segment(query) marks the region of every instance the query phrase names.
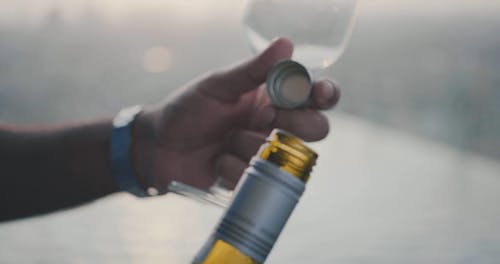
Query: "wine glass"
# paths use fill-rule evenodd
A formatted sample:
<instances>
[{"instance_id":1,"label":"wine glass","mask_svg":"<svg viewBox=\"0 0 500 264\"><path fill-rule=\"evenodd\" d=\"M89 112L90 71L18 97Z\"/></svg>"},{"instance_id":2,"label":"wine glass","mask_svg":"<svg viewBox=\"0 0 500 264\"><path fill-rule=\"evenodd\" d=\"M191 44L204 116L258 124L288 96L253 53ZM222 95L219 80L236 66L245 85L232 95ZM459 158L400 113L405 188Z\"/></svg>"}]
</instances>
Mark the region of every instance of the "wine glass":
<instances>
[{"instance_id":1,"label":"wine glass","mask_svg":"<svg viewBox=\"0 0 500 264\"><path fill-rule=\"evenodd\" d=\"M168 187L168 191L174 193L196 200L200 202L214 205L225 208L229 205L232 195L233 191L227 188L222 184L222 181L219 177L214 184L207 190L196 188L184 183L176 181L171 181Z\"/></svg>"},{"instance_id":2,"label":"wine glass","mask_svg":"<svg viewBox=\"0 0 500 264\"><path fill-rule=\"evenodd\" d=\"M356 0L248 0L243 20L244 30L253 51L257 53L266 48L272 40L278 37L287 37L295 44L293 59L299 62L315 73L332 65L344 51L353 28L356 8Z\"/></svg>"},{"instance_id":3,"label":"wine glass","mask_svg":"<svg viewBox=\"0 0 500 264\"><path fill-rule=\"evenodd\" d=\"M299 62L313 72L329 67L340 57L346 45L352 31L356 4L356 0L248 0L243 22L243 27L252 49L256 54L264 49L277 37L283 36L289 38L295 45L293 59ZM207 202L222 207L228 207L233 192L224 187L221 181L217 180L209 190L201 190L180 182L171 182L168 190L203 202Z\"/></svg>"}]
</instances>

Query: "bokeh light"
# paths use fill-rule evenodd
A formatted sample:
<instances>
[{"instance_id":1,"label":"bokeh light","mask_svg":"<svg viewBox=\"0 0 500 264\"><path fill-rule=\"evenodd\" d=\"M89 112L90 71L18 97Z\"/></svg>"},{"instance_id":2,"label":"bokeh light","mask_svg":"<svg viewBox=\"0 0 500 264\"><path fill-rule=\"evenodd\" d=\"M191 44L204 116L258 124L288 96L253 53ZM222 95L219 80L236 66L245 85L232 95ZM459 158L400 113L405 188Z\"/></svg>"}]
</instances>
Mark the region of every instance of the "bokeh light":
<instances>
[{"instance_id":1,"label":"bokeh light","mask_svg":"<svg viewBox=\"0 0 500 264\"><path fill-rule=\"evenodd\" d=\"M173 53L170 47L164 46L154 46L147 50L144 55L143 60L143 66L145 71L152 73L159 73L167 71L171 67L173 60Z\"/></svg>"}]
</instances>

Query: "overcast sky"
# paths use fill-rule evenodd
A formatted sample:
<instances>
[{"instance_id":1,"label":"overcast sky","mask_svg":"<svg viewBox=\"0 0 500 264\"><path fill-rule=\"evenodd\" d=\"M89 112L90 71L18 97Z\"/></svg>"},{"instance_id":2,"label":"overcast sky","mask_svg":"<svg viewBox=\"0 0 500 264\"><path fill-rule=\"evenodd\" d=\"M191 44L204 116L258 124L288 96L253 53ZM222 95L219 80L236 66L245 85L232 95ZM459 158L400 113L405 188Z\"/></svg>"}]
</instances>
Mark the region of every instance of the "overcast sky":
<instances>
[{"instance_id":1,"label":"overcast sky","mask_svg":"<svg viewBox=\"0 0 500 264\"><path fill-rule=\"evenodd\" d=\"M132 16L137 16L159 12L166 12L170 15L186 17L192 19L205 19L209 17L234 16L241 16L245 1L241 0L185 0L181 1L175 0L102 0L1 0L0 5L0 23L5 24L19 23L38 24L52 9L57 8L60 12L62 17L67 21L77 21L88 9L113 23L128 19ZM436 15L453 13L464 14L500 13L500 0L358 0L359 11L366 15L366 12L376 15L383 13L420 13Z\"/></svg>"}]
</instances>

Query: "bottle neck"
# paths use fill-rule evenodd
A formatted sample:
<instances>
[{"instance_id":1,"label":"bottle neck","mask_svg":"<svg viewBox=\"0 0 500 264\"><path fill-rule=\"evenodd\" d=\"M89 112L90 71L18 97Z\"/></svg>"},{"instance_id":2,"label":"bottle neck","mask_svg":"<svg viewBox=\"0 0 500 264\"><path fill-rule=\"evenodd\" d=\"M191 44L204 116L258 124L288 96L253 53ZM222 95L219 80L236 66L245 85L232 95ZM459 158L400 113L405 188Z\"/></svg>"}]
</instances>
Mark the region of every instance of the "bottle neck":
<instances>
[{"instance_id":1,"label":"bottle neck","mask_svg":"<svg viewBox=\"0 0 500 264\"><path fill-rule=\"evenodd\" d=\"M258 155L261 159L269 161L280 168L296 177L305 183L309 180L310 174L318 156L316 152L309 148L298 138L282 130L275 129L267 139L265 144L262 145L258 153Z\"/></svg>"},{"instance_id":2,"label":"bottle neck","mask_svg":"<svg viewBox=\"0 0 500 264\"><path fill-rule=\"evenodd\" d=\"M236 263L255 264L264 262L300 198L305 189L305 185L318 155L309 148L299 139L281 130L274 129L255 157L253 158L242 179L230 205L215 231L196 257L194 262L206 264L217 263Z\"/></svg>"}]
</instances>

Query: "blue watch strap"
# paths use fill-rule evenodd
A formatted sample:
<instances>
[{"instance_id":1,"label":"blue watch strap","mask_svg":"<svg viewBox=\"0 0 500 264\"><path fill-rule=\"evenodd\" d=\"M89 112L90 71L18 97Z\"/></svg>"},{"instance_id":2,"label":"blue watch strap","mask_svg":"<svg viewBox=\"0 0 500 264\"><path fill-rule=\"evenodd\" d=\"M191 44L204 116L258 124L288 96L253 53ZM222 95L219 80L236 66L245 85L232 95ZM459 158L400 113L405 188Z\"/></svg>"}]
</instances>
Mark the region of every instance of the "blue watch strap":
<instances>
[{"instance_id":1,"label":"blue watch strap","mask_svg":"<svg viewBox=\"0 0 500 264\"><path fill-rule=\"evenodd\" d=\"M120 190L126 191L138 197L145 197L150 196L146 190L141 186L135 176L135 173L131 161L131 153L130 149L131 143L131 124L135 117L141 110L141 106L134 106L132 107L123 109L118 114L113 121L113 126L110 137L110 157L112 174Z\"/></svg>"}]
</instances>

